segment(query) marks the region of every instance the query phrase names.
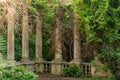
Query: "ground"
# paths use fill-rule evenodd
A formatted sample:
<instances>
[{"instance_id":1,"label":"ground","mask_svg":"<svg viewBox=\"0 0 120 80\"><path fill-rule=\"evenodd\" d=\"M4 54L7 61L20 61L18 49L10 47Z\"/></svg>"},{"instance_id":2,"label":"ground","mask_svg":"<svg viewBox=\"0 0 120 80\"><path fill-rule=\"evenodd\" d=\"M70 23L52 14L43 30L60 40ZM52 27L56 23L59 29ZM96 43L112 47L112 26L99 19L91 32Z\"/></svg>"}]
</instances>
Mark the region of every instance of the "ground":
<instances>
[{"instance_id":1,"label":"ground","mask_svg":"<svg viewBox=\"0 0 120 80\"><path fill-rule=\"evenodd\" d=\"M78 78L70 78L58 77L53 78L45 77L41 77L37 80L82 80Z\"/></svg>"},{"instance_id":2,"label":"ground","mask_svg":"<svg viewBox=\"0 0 120 80\"><path fill-rule=\"evenodd\" d=\"M80 78L76 78L68 77L64 77L52 75L45 74L41 74L40 73L39 78L38 80L82 80Z\"/></svg>"},{"instance_id":3,"label":"ground","mask_svg":"<svg viewBox=\"0 0 120 80\"><path fill-rule=\"evenodd\" d=\"M39 78L38 80L83 80L83 79L77 78L69 77L65 77L52 75L45 74L41 74L40 73ZM89 77L88 79L84 79L84 80L91 80Z\"/></svg>"}]
</instances>

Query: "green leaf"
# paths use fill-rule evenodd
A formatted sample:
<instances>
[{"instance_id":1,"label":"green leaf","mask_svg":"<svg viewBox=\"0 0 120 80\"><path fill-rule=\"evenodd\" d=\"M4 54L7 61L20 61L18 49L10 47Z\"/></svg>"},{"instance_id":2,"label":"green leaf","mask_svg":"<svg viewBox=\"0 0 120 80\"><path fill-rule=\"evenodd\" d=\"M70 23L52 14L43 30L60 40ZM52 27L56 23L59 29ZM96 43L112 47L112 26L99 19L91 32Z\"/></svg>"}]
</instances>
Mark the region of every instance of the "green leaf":
<instances>
[{"instance_id":1,"label":"green leaf","mask_svg":"<svg viewBox=\"0 0 120 80\"><path fill-rule=\"evenodd\" d=\"M28 9L32 12L36 12L37 11L35 7L31 6L30 5Z\"/></svg>"}]
</instances>

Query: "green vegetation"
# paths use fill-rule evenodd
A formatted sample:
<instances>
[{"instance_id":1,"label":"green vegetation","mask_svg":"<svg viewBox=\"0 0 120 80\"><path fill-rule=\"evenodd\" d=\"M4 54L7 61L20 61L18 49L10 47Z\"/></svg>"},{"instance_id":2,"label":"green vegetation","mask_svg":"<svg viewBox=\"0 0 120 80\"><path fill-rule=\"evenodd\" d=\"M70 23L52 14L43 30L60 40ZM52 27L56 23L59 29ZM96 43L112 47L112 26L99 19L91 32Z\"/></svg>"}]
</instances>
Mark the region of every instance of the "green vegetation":
<instances>
[{"instance_id":1,"label":"green vegetation","mask_svg":"<svg viewBox=\"0 0 120 80\"><path fill-rule=\"evenodd\" d=\"M112 75L107 77L102 78L100 77L95 77L91 79L93 80L117 80L115 76Z\"/></svg>"},{"instance_id":2,"label":"green vegetation","mask_svg":"<svg viewBox=\"0 0 120 80\"><path fill-rule=\"evenodd\" d=\"M4 56L5 58L6 54L6 41L3 35L0 35L0 55Z\"/></svg>"},{"instance_id":3,"label":"green vegetation","mask_svg":"<svg viewBox=\"0 0 120 80\"><path fill-rule=\"evenodd\" d=\"M70 65L68 66L70 67L63 68L63 74L67 77L82 77L83 76L83 72L80 70L76 64L72 64Z\"/></svg>"},{"instance_id":4,"label":"green vegetation","mask_svg":"<svg viewBox=\"0 0 120 80\"><path fill-rule=\"evenodd\" d=\"M3 57L4 56L0 55L0 80L36 80L38 76L34 73L26 69L22 66L16 66L10 62L6 61Z\"/></svg>"},{"instance_id":5,"label":"green vegetation","mask_svg":"<svg viewBox=\"0 0 120 80\"><path fill-rule=\"evenodd\" d=\"M120 29L119 24L120 26L120 20L119 16L120 8L119 4L120 2L119 0L87 0L76 0L73 5L73 8L79 18L79 20L78 24L80 28L80 29L84 34L85 32L86 39L85 39L88 44L91 44L92 42L93 48L90 48L96 51L100 55L98 55L103 61L104 62L111 62L111 60L119 59L115 57L117 56L118 58L120 53L119 51L120 49L119 45L120 33L119 34ZM107 59L110 58L109 60Z\"/></svg>"},{"instance_id":6,"label":"green vegetation","mask_svg":"<svg viewBox=\"0 0 120 80\"><path fill-rule=\"evenodd\" d=\"M73 38L74 38L73 31L73 27L74 27L73 23L74 19L73 17L73 13L75 13L77 18L77 22L76 23L79 28L80 36L81 57L83 62L91 62L92 66L97 66L98 68L97 71L102 70L108 70L106 69L110 68L111 73L116 75L114 76L118 76L117 71L117 67L120 66L120 0L73 0L73 1L70 6L63 3L60 3L59 5L58 1L60 0L25 0L23 1L30 2L28 13L29 39L29 56L30 60L34 60L35 58L35 45L36 29L35 31L36 24L36 20L35 22L36 16L36 12L40 13L41 24L42 28L42 53L43 58L47 61L51 61L54 59L55 55L55 51L56 47L55 42L55 36L56 22L55 18L60 15L56 15L56 10L58 6L58 4L61 9L60 14L61 14L60 19L62 28L61 31L62 40L61 38L62 47L62 51L63 59L68 62L72 60L73 58L74 49L73 47L74 43ZM22 57L22 14L23 16L22 11L21 2L17 5L16 10L16 14L15 25L15 59L16 61L20 61ZM4 9L3 5L0 4L0 53L4 56L6 57L7 49L6 50L7 44L6 38L7 30L7 26L8 24L5 18L7 12L6 8ZM82 73L76 65L71 65L68 67L63 69L63 72L65 76L69 76L78 77L82 76ZM6 76L8 77L13 75L14 73L17 73L17 74L14 76L19 77L22 75L20 74L31 76L31 71L30 73L25 70L25 74L22 73L22 69L19 73L16 72L16 68L12 68L11 69L7 69L8 71L4 70L4 69L0 71L4 74L6 75L0 77L4 77ZM97 62L94 60L96 55L102 66L98 66ZM114 78L112 77L106 77L108 78L103 78L103 80L111 80ZM0 63L5 60L0 59ZM99 80L98 78L94 78L93 80ZM3 63L3 66L7 64L6 60L4 65ZM11 75L10 73L14 72ZM96 52L96 54L93 53Z\"/></svg>"},{"instance_id":7,"label":"green vegetation","mask_svg":"<svg viewBox=\"0 0 120 80\"><path fill-rule=\"evenodd\" d=\"M22 66L19 66L10 68L6 69L2 69L4 68L0 69L0 80L36 80L37 79L37 75L32 72L27 70Z\"/></svg>"},{"instance_id":8,"label":"green vegetation","mask_svg":"<svg viewBox=\"0 0 120 80\"><path fill-rule=\"evenodd\" d=\"M72 8L76 13L79 19L78 24L81 32L83 32L86 37L84 42L89 46L88 53L89 53L93 54L95 50L97 53L98 58L99 56L99 61L104 64L105 63L107 63L109 67L113 73L114 74L115 74L117 70L116 66L118 66L119 65L120 51L120 18L119 19L120 13L120 1L118 0L76 0L73 4ZM94 61L90 59L95 59L93 58L89 59L92 61Z\"/></svg>"}]
</instances>

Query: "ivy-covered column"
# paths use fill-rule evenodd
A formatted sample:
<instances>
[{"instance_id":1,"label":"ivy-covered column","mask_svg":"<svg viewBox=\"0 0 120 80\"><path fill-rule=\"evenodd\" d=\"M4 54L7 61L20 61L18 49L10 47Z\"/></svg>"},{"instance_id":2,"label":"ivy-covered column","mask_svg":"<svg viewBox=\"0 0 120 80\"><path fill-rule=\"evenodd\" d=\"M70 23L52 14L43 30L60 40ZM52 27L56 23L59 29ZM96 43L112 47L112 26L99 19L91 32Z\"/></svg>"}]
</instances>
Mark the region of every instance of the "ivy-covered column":
<instances>
[{"instance_id":1,"label":"ivy-covered column","mask_svg":"<svg viewBox=\"0 0 120 80\"><path fill-rule=\"evenodd\" d=\"M61 20L62 9L61 9L60 5L59 5L56 11L56 23L55 36L55 59L53 61L54 64L52 66L52 74L62 74L62 67L60 63L63 61L62 54L62 49L61 36L61 31L62 27ZM59 64L56 64L57 63Z\"/></svg>"},{"instance_id":2,"label":"ivy-covered column","mask_svg":"<svg viewBox=\"0 0 120 80\"><path fill-rule=\"evenodd\" d=\"M29 61L29 38L28 40L29 37L28 33L29 29L28 26L29 28L28 23L28 8L29 4L27 2L23 2L23 13L22 18L23 16L22 23L22 61L24 62Z\"/></svg>"},{"instance_id":3,"label":"ivy-covered column","mask_svg":"<svg viewBox=\"0 0 120 80\"><path fill-rule=\"evenodd\" d=\"M22 21L22 64L29 70L34 71L34 62L30 61L29 58L29 30L28 17L28 9L30 5L31 1L30 3L30 0L25 0L22 5L23 7Z\"/></svg>"},{"instance_id":4,"label":"ivy-covered column","mask_svg":"<svg viewBox=\"0 0 120 80\"><path fill-rule=\"evenodd\" d=\"M8 13L7 11L6 19L8 24L7 29L7 60L10 61L14 62L15 61L14 56L15 56L14 53L14 30L15 16L15 6L13 4L15 3L9 2L5 4L7 4Z\"/></svg>"},{"instance_id":5,"label":"ivy-covered column","mask_svg":"<svg viewBox=\"0 0 120 80\"><path fill-rule=\"evenodd\" d=\"M61 61L62 59L62 46L61 37L61 33L62 25L61 27L62 23L61 25L60 14L60 6L56 11L56 23L55 36L55 60Z\"/></svg>"},{"instance_id":6,"label":"ivy-covered column","mask_svg":"<svg viewBox=\"0 0 120 80\"><path fill-rule=\"evenodd\" d=\"M81 56L80 43L80 34L79 29L77 25L77 17L74 11L73 13L73 17L74 31L73 33L74 37L74 56L73 54L74 58L72 61L72 62L77 63L79 64L81 61Z\"/></svg>"},{"instance_id":7,"label":"ivy-covered column","mask_svg":"<svg viewBox=\"0 0 120 80\"><path fill-rule=\"evenodd\" d=\"M36 11L36 48L35 61L36 59L35 70L37 72L43 72L44 68L44 65L42 64L38 64L43 61L44 61L42 57L42 30L41 26L42 22L40 21L42 21L40 12Z\"/></svg>"},{"instance_id":8,"label":"ivy-covered column","mask_svg":"<svg viewBox=\"0 0 120 80\"><path fill-rule=\"evenodd\" d=\"M39 12L36 12L36 60L41 61L43 60L42 55L42 35L41 22L41 16Z\"/></svg>"}]
</instances>

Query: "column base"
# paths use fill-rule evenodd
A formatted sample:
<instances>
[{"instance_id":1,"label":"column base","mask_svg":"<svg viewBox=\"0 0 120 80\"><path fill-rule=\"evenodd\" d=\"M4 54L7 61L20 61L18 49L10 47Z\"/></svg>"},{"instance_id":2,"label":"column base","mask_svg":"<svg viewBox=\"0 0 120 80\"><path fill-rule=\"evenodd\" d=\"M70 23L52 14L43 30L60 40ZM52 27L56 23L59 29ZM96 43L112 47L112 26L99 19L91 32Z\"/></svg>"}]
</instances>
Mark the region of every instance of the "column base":
<instances>
[{"instance_id":1,"label":"column base","mask_svg":"<svg viewBox=\"0 0 120 80\"><path fill-rule=\"evenodd\" d=\"M53 74L60 75L64 72L62 72L62 67L61 63L65 61L62 59L54 59L52 62L52 66L51 73Z\"/></svg>"},{"instance_id":2,"label":"column base","mask_svg":"<svg viewBox=\"0 0 120 80\"><path fill-rule=\"evenodd\" d=\"M30 60L28 59L21 59L22 64L23 63L26 62L30 62Z\"/></svg>"},{"instance_id":3,"label":"column base","mask_svg":"<svg viewBox=\"0 0 120 80\"><path fill-rule=\"evenodd\" d=\"M36 58L35 61L35 72L38 73L44 73L44 64L42 62L46 61L42 58Z\"/></svg>"},{"instance_id":4,"label":"column base","mask_svg":"<svg viewBox=\"0 0 120 80\"><path fill-rule=\"evenodd\" d=\"M35 71L34 67L35 63L34 61L26 60L25 60L20 63L27 69L31 71Z\"/></svg>"}]
</instances>

